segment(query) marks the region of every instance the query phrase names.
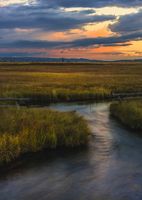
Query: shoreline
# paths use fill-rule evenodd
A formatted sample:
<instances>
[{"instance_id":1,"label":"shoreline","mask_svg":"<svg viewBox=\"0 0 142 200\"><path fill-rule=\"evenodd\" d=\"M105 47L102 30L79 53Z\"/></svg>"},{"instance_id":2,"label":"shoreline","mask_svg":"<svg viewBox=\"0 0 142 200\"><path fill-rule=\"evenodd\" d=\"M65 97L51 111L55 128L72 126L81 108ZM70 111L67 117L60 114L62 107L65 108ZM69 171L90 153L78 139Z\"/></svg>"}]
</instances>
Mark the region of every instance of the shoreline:
<instances>
[{"instance_id":1,"label":"shoreline","mask_svg":"<svg viewBox=\"0 0 142 200\"><path fill-rule=\"evenodd\" d=\"M131 131L135 131L139 134L137 135L141 135L142 131L142 127L141 125L142 119L141 110L141 101L131 100L133 101L127 101L116 103L112 103L110 107L110 115L123 126L127 128L127 129Z\"/></svg>"},{"instance_id":2,"label":"shoreline","mask_svg":"<svg viewBox=\"0 0 142 200\"><path fill-rule=\"evenodd\" d=\"M47 95L47 98L46 96L34 98L22 97L21 98L15 97L0 97L0 105L7 105L6 102L11 103L13 103L14 104L7 104L10 105L14 105L15 102L16 105L23 106L27 106L25 105L29 106L40 105L48 105L54 103L67 103L82 102L86 101L90 102L92 101L96 102L103 101L111 101L116 100L121 101L125 100L130 99L142 98L142 92L138 92L134 93L135 92L131 92L129 93L115 93L102 96L96 95L96 97L77 98L71 99L70 98L66 99L62 98L60 99L49 99Z\"/></svg>"},{"instance_id":3,"label":"shoreline","mask_svg":"<svg viewBox=\"0 0 142 200\"><path fill-rule=\"evenodd\" d=\"M17 167L23 168L26 164L27 166L27 160L29 164L36 160L43 158L44 160L47 159L47 160L51 158L51 155L56 156L54 155L58 155L60 156L65 153L65 154L78 153L83 150L89 149L88 148L88 143L78 146L72 147L70 147L58 146L58 147L54 149L50 148L46 148L36 152L28 152L19 156L19 157L9 163L3 164L5 165L0 165L0 171L4 174L0 175L0 179L3 175L5 175L13 170L17 169Z\"/></svg>"}]
</instances>

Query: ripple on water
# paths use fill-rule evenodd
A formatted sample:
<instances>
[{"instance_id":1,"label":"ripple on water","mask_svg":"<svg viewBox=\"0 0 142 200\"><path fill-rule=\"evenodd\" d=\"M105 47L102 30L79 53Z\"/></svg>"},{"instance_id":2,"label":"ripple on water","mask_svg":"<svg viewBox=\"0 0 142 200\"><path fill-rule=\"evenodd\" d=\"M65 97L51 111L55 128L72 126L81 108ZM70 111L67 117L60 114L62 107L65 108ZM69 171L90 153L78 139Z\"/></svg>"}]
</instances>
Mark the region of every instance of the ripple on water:
<instances>
[{"instance_id":1,"label":"ripple on water","mask_svg":"<svg viewBox=\"0 0 142 200\"><path fill-rule=\"evenodd\" d=\"M75 110L86 118L92 131L92 135L90 138L89 147L81 150L69 152L65 151L50 153L49 152L38 156L32 157L26 161L20 166L5 175L0 181L0 200L57 200L87 200L142 200L142 138L138 137L126 130L109 117L109 103L97 103L88 105L88 104L81 105L67 104L60 104L52 105L52 109L57 109L63 111Z\"/></svg>"}]
</instances>

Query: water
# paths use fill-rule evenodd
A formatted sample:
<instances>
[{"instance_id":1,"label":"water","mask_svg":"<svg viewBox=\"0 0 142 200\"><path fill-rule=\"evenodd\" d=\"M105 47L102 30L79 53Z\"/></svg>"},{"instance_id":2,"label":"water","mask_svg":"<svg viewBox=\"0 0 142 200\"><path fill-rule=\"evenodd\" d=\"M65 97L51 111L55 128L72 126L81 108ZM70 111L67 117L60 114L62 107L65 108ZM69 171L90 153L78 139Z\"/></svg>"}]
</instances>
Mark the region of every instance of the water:
<instances>
[{"instance_id":1,"label":"water","mask_svg":"<svg viewBox=\"0 0 142 200\"><path fill-rule=\"evenodd\" d=\"M99 103L95 104L84 104L80 105L74 104L59 104L51 106L54 109L64 111L75 110L86 118L93 134L90 139L88 148L77 149L73 150L64 150L41 153L29 156L18 163L17 167L6 174L1 175L0 180L0 200L87 200L142 200L142 138L135 134L126 130L118 123L109 116L109 103Z\"/></svg>"}]
</instances>

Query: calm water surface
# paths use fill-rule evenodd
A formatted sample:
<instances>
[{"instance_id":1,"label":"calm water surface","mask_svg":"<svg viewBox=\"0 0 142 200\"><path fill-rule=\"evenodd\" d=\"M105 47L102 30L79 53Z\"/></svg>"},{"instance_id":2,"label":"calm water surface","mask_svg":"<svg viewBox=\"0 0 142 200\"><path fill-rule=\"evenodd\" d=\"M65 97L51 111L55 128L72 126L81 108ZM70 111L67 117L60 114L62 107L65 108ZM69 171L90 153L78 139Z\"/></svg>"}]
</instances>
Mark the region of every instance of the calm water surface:
<instances>
[{"instance_id":1,"label":"calm water surface","mask_svg":"<svg viewBox=\"0 0 142 200\"><path fill-rule=\"evenodd\" d=\"M18 162L17 166L6 174L0 175L0 200L142 200L142 138L126 130L109 116L109 103L97 103L93 104L83 104L79 105L75 104L59 104L51 106L54 109L65 111L75 110L80 114L86 118L93 134L90 139L88 148L72 150L64 150L41 153L29 156Z\"/></svg>"}]
</instances>

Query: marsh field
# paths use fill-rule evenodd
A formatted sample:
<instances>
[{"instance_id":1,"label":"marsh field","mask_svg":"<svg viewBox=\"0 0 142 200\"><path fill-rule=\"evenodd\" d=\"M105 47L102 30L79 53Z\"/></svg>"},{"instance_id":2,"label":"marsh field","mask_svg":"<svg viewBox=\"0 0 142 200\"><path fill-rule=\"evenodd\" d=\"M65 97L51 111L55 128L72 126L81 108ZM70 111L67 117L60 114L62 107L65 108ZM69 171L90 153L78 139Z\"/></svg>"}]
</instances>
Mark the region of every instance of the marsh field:
<instances>
[{"instance_id":1,"label":"marsh field","mask_svg":"<svg viewBox=\"0 0 142 200\"><path fill-rule=\"evenodd\" d=\"M90 132L87 123L83 118L84 117L79 116L74 112L61 112L53 111L49 109L31 108L18 108L20 109L14 108L0 108L0 167L14 160L20 156L27 153L32 152L36 152L40 151L44 149L54 149L58 147L74 147L82 145L87 143Z\"/></svg>"},{"instance_id":2,"label":"marsh field","mask_svg":"<svg viewBox=\"0 0 142 200\"><path fill-rule=\"evenodd\" d=\"M123 124L129 128L136 131L140 131L139 132L142 136L142 98L141 100L137 100L125 101L117 103L112 103L110 107L110 109L111 115L121 122Z\"/></svg>"},{"instance_id":3,"label":"marsh field","mask_svg":"<svg viewBox=\"0 0 142 200\"><path fill-rule=\"evenodd\" d=\"M0 97L26 97L50 102L71 101L81 100L98 99L102 99L108 96L112 93L121 93L138 92L142 92L142 64L137 62L117 62L111 63L108 62L104 63L66 63L13 63L0 63Z\"/></svg>"},{"instance_id":4,"label":"marsh field","mask_svg":"<svg viewBox=\"0 0 142 200\"><path fill-rule=\"evenodd\" d=\"M124 94L142 93L142 67L141 63L131 62L107 62L103 63L16 63L0 63L0 198L7 200L32 199L91 199L103 200L101 199L118 200L128 199L137 200L142 200L142 161L141 157L142 153L142 136L136 132L142 130L142 102L141 97L138 99L113 99L116 101L100 101L105 100L115 94ZM17 104L17 99L31 99L30 104L21 106Z\"/></svg>"},{"instance_id":5,"label":"marsh field","mask_svg":"<svg viewBox=\"0 0 142 200\"><path fill-rule=\"evenodd\" d=\"M106 63L37 63L0 63L0 92L1 104L8 104L14 103L7 100L5 102L5 98L31 98L31 103L47 103L72 101L99 100L103 100L115 93L129 93L142 92L142 70L141 63L132 62L130 63L124 62L126 63L111 63ZM41 111L39 107L34 109L28 108L1 108L0 125L0 161L2 165L18 157L18 156L27 152L34 152L39 151L45 148L55 148L59 146L79 146L84 143L87 143L87 138L90 131L85 120L73 112L61 113L54 112L47 109ZM125 122L129 121L132 126L135 121L138 120L136 127L141 125L141 118L139 118L137 113L131 113L134 111L139 109L137 104L133 104L133 109L129 108L127 102L123 104L115 104L111 106L111 114L116 116L123 117ZM128 117L133 115L133 121ZM31 127L35 127L33 131ZM140 110L138 115L141 115Z\"/></svg>"}]
</instances>

